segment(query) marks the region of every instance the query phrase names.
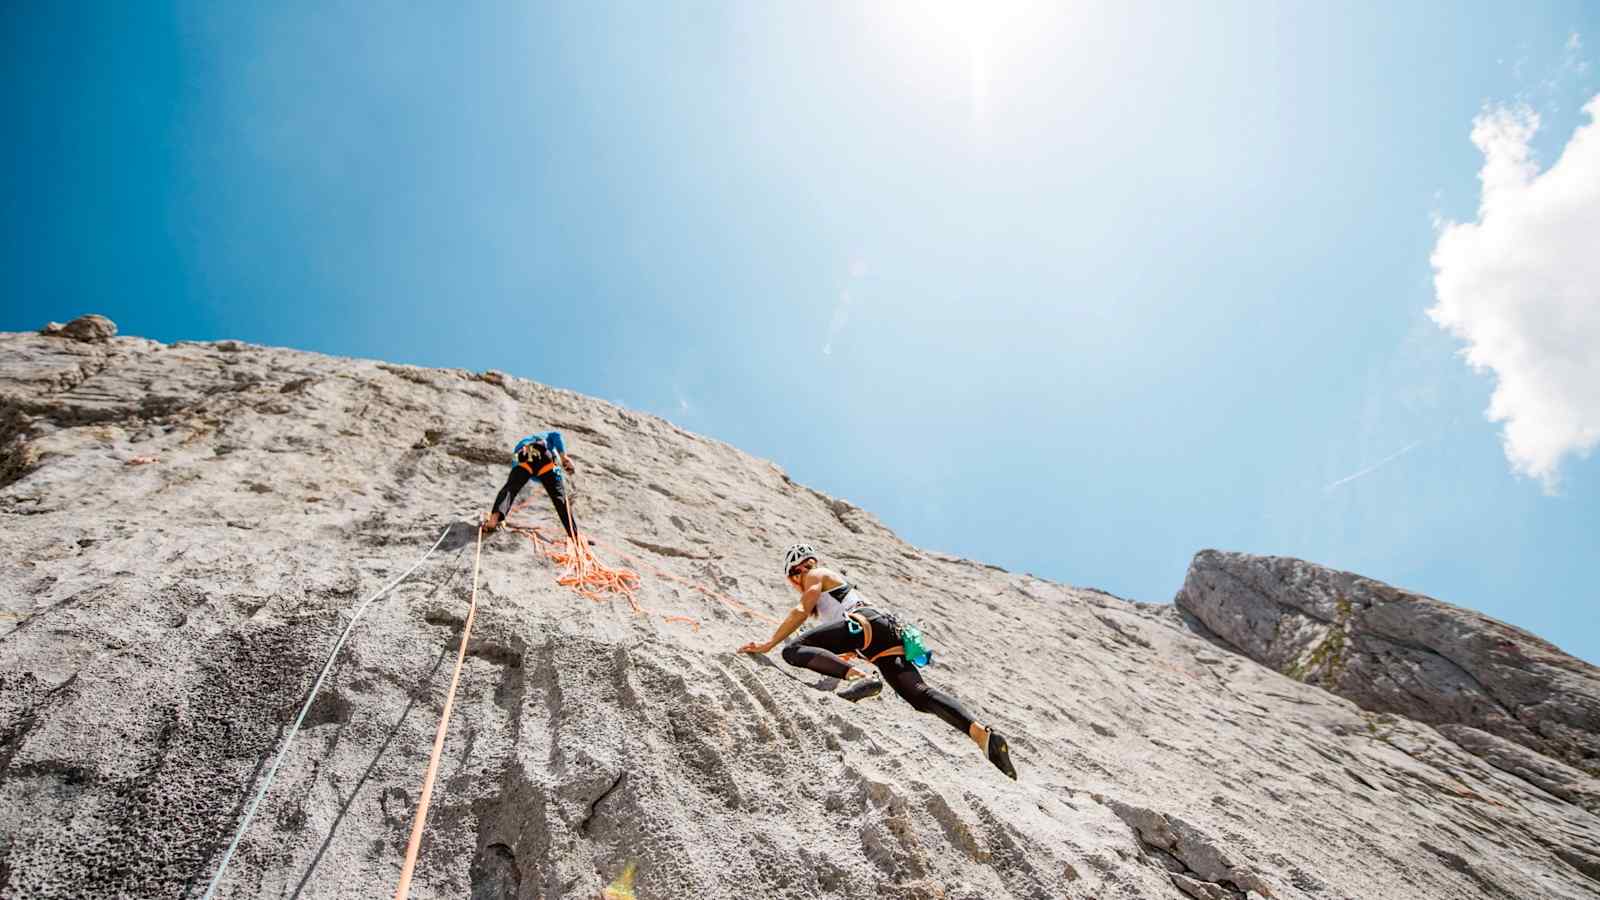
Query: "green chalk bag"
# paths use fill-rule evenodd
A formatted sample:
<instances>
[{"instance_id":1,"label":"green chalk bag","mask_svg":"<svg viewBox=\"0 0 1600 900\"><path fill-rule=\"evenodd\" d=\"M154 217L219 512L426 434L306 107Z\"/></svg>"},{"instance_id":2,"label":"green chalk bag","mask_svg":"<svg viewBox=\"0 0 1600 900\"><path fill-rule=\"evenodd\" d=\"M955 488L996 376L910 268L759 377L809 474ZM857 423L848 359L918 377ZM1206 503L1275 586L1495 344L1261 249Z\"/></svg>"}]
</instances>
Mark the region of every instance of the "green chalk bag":
<instances>
[{"instance_id":1,"label":"green chalk bag","mask_svg":"<svg viewBox=\"0 0 1600 900\"><path fill-rule=\"evenodd\" d=\"M922 632L916 626L907 624L901 626L899 630L906 659L919 668L925 667L931 663L932 653L924 645Z\"/></svg>"}]
</instances>

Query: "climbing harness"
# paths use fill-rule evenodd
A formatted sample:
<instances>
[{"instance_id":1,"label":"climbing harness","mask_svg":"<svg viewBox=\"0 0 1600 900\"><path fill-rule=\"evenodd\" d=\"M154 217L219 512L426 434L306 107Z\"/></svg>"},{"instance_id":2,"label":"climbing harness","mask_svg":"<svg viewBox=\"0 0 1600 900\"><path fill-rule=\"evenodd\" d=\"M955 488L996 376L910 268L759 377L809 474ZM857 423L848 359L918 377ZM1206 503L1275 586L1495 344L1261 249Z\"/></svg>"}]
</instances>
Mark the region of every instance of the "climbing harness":
<instances>
[{"instance_id":1,"label":"climbing harness","mask_svg":"<svg viewBox=\"0 0 1600 900\"><path fill-rule=\"evenodd\" d=\"M369 605L405 580L438 549L453 526L447 526L429 550L408 569L360 604L335 643L303 706L288 732L278 754L249 805L220 862L216 872L201 900L211 900L215 895L227 868L260 803L268 791L289 748L308 713L315 698L354 625Z\"/></svg>"},{"instance_id":2,"label":"climbing harness","mask_svg":"<svg viewBox=\"0 0 1600 900\"><path fill-rule=\"evenodd\" d=\"M541 477L554 469L556 465L554 462L548 462L542 467L535 472L528 462L520 462L517 467L522 468L535 478Z\"/></svg>"},{"instance_id":3,"label":"climbing harness","mask_svg":"<svg viewBox=\"0 0 1600 900\"><path fill-rule=\"evenodd\" d=\"M416 815L408 843L395 896L396 900L404 900L407 896L415 867L426 817L447 731L449 721L475 615L479 569L481 558L483 529L479 528L469 608L463 628L457 658L436 733L431 756L421 788Z\"/></svg>"},{"instance_id":4,"label":"climbing harness","mask_svg":"<svg viewBox=\"0 0 1600 900\"><path fill-rule=\"evenodd\" d=\"M541 477L556 468L556 452L549 445L544 436L539 436L534 438L526 438L514 448L513 457L516 467L521 468L534 477ZM536 472L533 465L543 460L545 462Z\"/></svg>"},{"instance_id":5,"label":"climbing harness","mask_svg":"<svg viewBox=\"0 0 1600 900\"><path fill-rule=\"evenodd\" d=\"M879 659L900 655L919 668L925 667L931 663L932 653L924 646L922 633L915 625L896 623L895 628L901 643L879 652L868 658L867 662L876 663ZM870 619L856 611L846 613L848 633L863 635L862 645L860 653L865 653L873 640L873 627Z\"/></svg>"}]
</instances>

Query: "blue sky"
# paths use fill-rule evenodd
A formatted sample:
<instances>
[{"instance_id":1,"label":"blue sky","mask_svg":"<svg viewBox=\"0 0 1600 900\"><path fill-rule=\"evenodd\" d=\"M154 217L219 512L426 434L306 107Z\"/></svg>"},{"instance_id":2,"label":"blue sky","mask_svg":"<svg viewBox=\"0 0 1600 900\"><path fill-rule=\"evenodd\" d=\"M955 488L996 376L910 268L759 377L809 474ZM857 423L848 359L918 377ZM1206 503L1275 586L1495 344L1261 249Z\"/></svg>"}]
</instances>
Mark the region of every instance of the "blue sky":
<instances>
[{"instance_id":1,"label":"blue sky","mask_svg":"<svg viewBox=\"0 0 1600 900\"><path fill-rule=\"evenodd\" d=\"M1390 581L1521 624L1589 660L1600 660L1600 460L1563 449L1562 414L1583 425L1584 364L1523 376L1493 350L1497 308L1468 263L1506 242L1491 228L1441 258L1456 293L1436 293L1434 255L1444 229L1478 217L1484 152L1468 138L1488 109L1540 117L1527 146L1540 167L1559 159L1599 87L1600 8L1592 4L1121 4L512 4L13 4L1 12L6 123L0 329L20 330L98 310L129 332L165 340L229 338L430 365L499 369L639 407L779 462L798 479L870 508L911 542L1146 601L1170 600L1194 551L1208 547L1295 555ZM1507 385L1512 425L1485 418L1499 376ZM1476 372L1458 354L1476 335L1491 364ZM1532 410L1563 376L1573 403ZM1436 303L1460 313L1455 333L1427 314ZM1501 435L1514 426L1532 449L1510 456ZM1574 322L1600 303L1579 291Z\"/></svg>"}]
</instances>

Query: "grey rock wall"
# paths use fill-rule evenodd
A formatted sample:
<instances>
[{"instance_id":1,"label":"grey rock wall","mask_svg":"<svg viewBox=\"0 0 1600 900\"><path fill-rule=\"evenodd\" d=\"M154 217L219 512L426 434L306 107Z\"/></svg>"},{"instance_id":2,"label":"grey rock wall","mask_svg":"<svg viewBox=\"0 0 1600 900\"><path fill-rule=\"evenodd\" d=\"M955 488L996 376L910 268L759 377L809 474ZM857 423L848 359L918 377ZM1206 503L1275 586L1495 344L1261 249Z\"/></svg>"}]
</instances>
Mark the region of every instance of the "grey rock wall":
<instances>
[{"instance_id":1,"label":"grey rock wall","mask_svg":"<svg viewBox=\"0 0 1600 900\"><path fill-rule=\"evenodd\" d=\"M1287 675L1325 688L1371 711L1394 713L1435 726L1467 750L1566 799L1600 812L1600 670L1531 634L1481 614L1357 575L1297 560L1208 550L1196 555L1175 602L1228 645Z\"/></svg>"},{"instance_id":2,"label":"grey rock wall","mask_svg":"<svg viewBox=\"0 0 1600 900\"><path fill-rule=\"evenodd\" d=\"M1476 724L1487 750L1401 715L1379 714L1216 647L1167 608L1144 605L911 547L861 508L794 483L778 467L650 416L501 374L425 369L225 342L165 345L82 324L63 335L0 334L0 769L0 897L198 897L263 767L355 604L413 562L448 525L473 521L500 485L510 444L533 428L562 428L579 459L578 512L606 559L638 566L645 614L572 595L522 538L500 533L484 545L479 607L412 896L424 898L593 898L631 872L637 898L1329 898L1594 897L1600 882L1600 819L1554 791L1575 775L1516 755L1525 745ZM371 897L392 893L466 606L473 552L465 529L359 622L223 883L222 897ZM939 661L926 673L1010 736L1021 781L1002 778L966 740L890 695L855 707L829 695L830 682L733 649L769 630L695 585L775 616L794 601L775 573L780 548L798 537L815 543L877 601L920 624ZM523 517L549 530L542 498Z\"/></svg>"}]
</instances>

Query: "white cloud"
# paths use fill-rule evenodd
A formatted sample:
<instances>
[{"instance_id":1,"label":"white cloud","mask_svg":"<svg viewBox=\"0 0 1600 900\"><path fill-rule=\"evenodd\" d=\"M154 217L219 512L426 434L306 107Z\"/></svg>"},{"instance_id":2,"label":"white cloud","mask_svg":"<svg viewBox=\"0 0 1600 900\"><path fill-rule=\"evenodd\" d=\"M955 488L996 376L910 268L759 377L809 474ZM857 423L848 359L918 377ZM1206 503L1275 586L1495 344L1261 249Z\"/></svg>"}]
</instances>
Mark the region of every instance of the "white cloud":
<instances>
[{"instance_id":1,"label":"white cloud","mask_svg":"<svg viewBox=\"0 0 1600 900\"><path fill-rule=\"evenodd\" d=\"M1467 343L1461 354L1475 369L1492 373L1496 381L1486 417L1503 424L1502 441L1513 470L1540 480L1548 491L1555 491L1563 462L1570 456L1587 456L1600 442L1600 122L1599 94L1584 107L1591 121L1576 131L1554 165L1540 173L1529 144L1541 121L1527 106L1487 109L1475 119L1471 139L1484 155L1481 198L1476 222L1442 222L1432 258L1436 304L1427 312L1438 325Z\"/></svg>"}]
</instances>

